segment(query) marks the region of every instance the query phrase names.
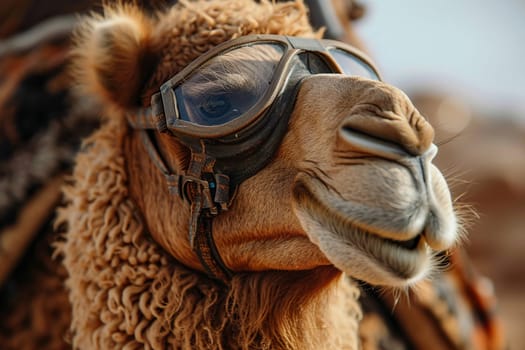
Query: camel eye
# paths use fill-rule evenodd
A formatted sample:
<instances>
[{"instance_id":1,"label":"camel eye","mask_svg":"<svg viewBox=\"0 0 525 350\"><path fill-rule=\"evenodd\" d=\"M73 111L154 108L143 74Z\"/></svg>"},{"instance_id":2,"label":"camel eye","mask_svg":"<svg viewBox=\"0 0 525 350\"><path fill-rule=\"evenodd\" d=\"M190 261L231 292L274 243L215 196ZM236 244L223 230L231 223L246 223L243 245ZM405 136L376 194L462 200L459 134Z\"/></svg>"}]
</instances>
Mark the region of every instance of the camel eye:
<instances>
[{"instance_id":1,"label":"camel eye","mask_svg":"<svg viewBox=\"0 0 525 350\"><path fill-rule=\"evenodd\" d=\"M240 116L242 110L246 109L241 102L244 95L245 99L250 94L240 92L236 93L224 92L219 92L221 93L208 95L203 98L198 106L199 124L206 125L218 125L223 124Z\"/></svg>"},{"instance_id":2,"label":"camel eye","mask_svg":"<svg viewBox=\"0 0 525 350\"><path fill-rule=\"evenodd\" d=\"M373 80L380 80L373 68L361 59L354 55L346 51L336 48L330 48L329 52L339 65L345 75L353 76L357 76Z\"/></svg>"},{"instance_id":3,"label":"camel eye","mask_svg":"<svg viewBox=\"0 0 525 350\"><path fill-rule=\"evenodd\" d=\"M231 107L231 103L226 93L218 96L208 96L204 102L199 106L201 113L206 117L212 119L217 118L227 113Z\"/></svg>"}]
</instances>

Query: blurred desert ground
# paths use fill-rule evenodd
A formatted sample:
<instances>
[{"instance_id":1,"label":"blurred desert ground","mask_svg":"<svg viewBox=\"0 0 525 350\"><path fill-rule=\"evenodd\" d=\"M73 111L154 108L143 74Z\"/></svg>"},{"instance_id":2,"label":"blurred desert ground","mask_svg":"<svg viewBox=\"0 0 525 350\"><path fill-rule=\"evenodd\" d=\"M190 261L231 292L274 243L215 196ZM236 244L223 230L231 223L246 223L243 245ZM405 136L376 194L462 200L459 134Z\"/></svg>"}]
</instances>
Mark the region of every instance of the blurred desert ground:
<instances>
[{"instance_id":1,"label":"blurred desert ground","mask_svg":"<svg viewBox=\"0 0 525 350\"><path fill-rule=\"evenodd\" d=\"M437 130L436 142L441 145L436 163L447 174L455 196L461 196L460 202L470 204L478 214L478 218L472 216L466 247L478 271L491 279L499 299L499 306L511 349L525 349L525 230L525 0L452 0L430 1L406 0L391 1L363 0L367 7L366 17L357 24L356 28L387 81L401 88L412 98L418 109L430 119Z\"/></svg>"},{"instance_id":2,"label":"blurred desert ground","mask_svg":"<svg viewBox=\"0 0 525 350\"><path fill-rule=\"evenodd\" d=\"M360 0L367 8L366 17L357 23L356 29L381 70L386 81L401 88L410 95L422 113L430 119L437 130L436 142L441 145L437 163L447 175L455 196L461 197L460 202L470 204L480 217L472 216L468 238L465 243L477 269L491 280L496 291L511 349L525 349L525 275L525 44L525 0L448 0L434 1L402 0L394 1ZM2 0L0 4L0 38L6 38L16 30L22 30L52 15L83 9L94 2L89 0L70 1L60 0L46 2L46 6L32 7L32 0Z\"/></svg>"}]
</instances>

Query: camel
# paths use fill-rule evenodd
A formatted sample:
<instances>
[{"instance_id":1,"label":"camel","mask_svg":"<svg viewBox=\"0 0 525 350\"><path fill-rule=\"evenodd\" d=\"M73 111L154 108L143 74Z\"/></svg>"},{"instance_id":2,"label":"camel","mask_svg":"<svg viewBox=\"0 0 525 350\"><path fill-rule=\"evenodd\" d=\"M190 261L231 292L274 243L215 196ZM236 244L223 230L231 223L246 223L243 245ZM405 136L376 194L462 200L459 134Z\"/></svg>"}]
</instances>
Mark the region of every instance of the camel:
<instances>
[{"instance_id":1,"label":"camel","mask_svg":"<svg viewBox=\"0 0 525 350\"><path fill-rule=\"evenodd\" d=\"M270 137L275 146L263 161L241 154L255 164L255 171L247 170L205 153L211 142L167 130L147 132L140 128L138 114L144 112L161 85L214 46L252 34L269 34L303 38L311 46L322 33L311 30L302 1L278 4L240 0L182 2L153 18L131 5L108 6L102 16L92 16L78 31L75 64L80 92L100 99L107 106L103 126L86 141L64 195L68 203L59 213L58 222L67 226L58 248L69 275L66 282L72 307L72 343L74 348L96 348L309 349L358 349L358 279L377 285L407 288L431 273L435 252L450 248L458 239L458 224L446 182L431 162L436 153L432 129L403 92L371 76L350 76L333 69L326 74L310 73L298 82L287 120L271 128L285 127L284 134ZM262 89L259 78L276 63L275 52L262 51L250 61L247 56L216 55L216 67L231 67L221 73L234 76L240 67L257 75L244 81L252 89ZM195 95L191 88L209 87L218 82L202 68L204 78L183 91ZM185 175L178 184L173 177L164 178L162 170ZM351 51L369 70L375 70L363 54ZM223 99L198 108L223 109ZM214 203L202 188L216 185ZM192 131L210 137L209 126ZM189 104L188 119L196 113ZM214 174L216 168L232 171ZM228 188L228 177L235 181Z\"/></svg>"},{"instance_id":2,"label":"camel","mask_svg":"<svg viewBox=\"0 0 525 350\"><path fill-rule=\"evenodd\" d=\"M132 5L107 6L102 16L94 15L79 29L74 61L80 92L100 99L106 107L103 126L84 142L69 184L63 191L68 204L59 211L57 223L67 227L57 248L68 273L66 283L72 308L72 343L74 348L321 349L357 349L360 345L357 333L360 316L357 279L376 285L407 288L432 273L435 253L451 248L458 239L458 224L446 182L431 162L436 153L432 127L418 112L404 93L378 79L372 63L355 49L348 50L371 74L347 75L335 68L316 68L300 77L282 102L282 116L249 117L272 120L255 131L281 130L258 142L249 152L234 154L233 161L207 152L214 147L213 132L236 138L253 139L246 126L221 129L195 125L233 101L213 100L194 109L189 98L183 117L191 120L187 129L168 130L167 122L156 131L141 129L139 114L159 108L159 87L197 59L213 47L235 40L242 49L247 34L255 42L269 34L280 40L319 46L321 33L312 31L302 1L277 4L239 0L181 2L153 18ZM221 73L236 81L238 70L255 74L250 80L240 79L252 90L266 88L261 79L273 78L272 64L279 64L274 45L253 56L249 45L245 56L218 52L210 69L201 68L203 78L182 77L188 95L202 94L202 88L226 88L209 70L226 68ZM242 156L254 169L244 168ZM209 187L216 188L214 198L210 196ZM203 108L207 114L194 117Z\"/></svg>"},{"instance_id":3,"label":"camel","mask_svg":"<svg viewBox=\"0 0 525 350\"><path fill-rule=\"evenodd\" d=\"M51 166L49 155L62 159L63 164L69 164L69 160L79 139L78 135L89 133L94 126L94 116L99 114L98 105L91 100L98 95L97 90L89 93L78 94L74 99L64 85L68 82L62 68L67 57L62 53L68 48L69 26L74 23L68 16L40 26L31 31L34 35L24 34L2 45L2 49L10 48L6 51L2 51L0 69L7 72L8 80L2 82L3 99L1 105L4 112L2 116L8 143L14 141L19 142L9 146L7 155L12 154L12 159L7 163L24 167L24 163L17 163L17 159L28 159L27 148L43 140L57 144L55 148L62 151L50 151L48 147L38 147L38 152L31 152L31 168L19 170L20 176L13 173L7 178L3 177L1 182L9 190L3 194L16 193L30 196L27 203L20 203L20 197L14 202L2 202L11 210L2 212L4 218L12 217L9 213L15 208L23 205L14 226L0 227L1 248L0 257L2 264L0 275L2 306L0 329L0 341L3 347L10 349L32 349L36 348L65 349L70 348L70 337L65 330L70 322L70 306L67 300L67 295L61 282L68 275L60 264L64 254L56 254L55 260L51 260L49 244L53 239L50 213L57 201L58 189L62 180L60 176L43 183L41 187L32 187L40 190L25 194L20 191L20 184L31 190L31 183L19 180L44 181L45 177L41 174L36 177L32 175L34 171L53 171L56 176L56 169ZM496 346L483 346L482 343L489 341L493 344L498 335L494 333L491 297L478 293L478 279L469 269L465 270L469 261L457 261L456 251L445 258L451 262L451 270L437 274L433 279L420 282L416 289L408 291L407 297L393 300L388 290L383 290L378 294L377 289L362 281L347 281L348 277L342 277L341 289L351 298L343 296L339 301L348 305L348 309L353 313L354 319L363 318L359 322L359 338L363 349L374 349L386 346L398 346L402 344L416 348L426 348L430 343L434 349L467 348L500 348ZM176 265L180 265L180 261L172 261L173 256L157 246L144 245L141 240L144 236L150 237L148 230L138 229L145 224L139 214L138 222L134 219L126 224L137 229L137 237L142 237L133 243L133 247L118 241L114 242L118 248L109 248L113 252L117 251L131 252L131 256L124 252L120 259L126 260L128 256L130 261L118 263L123 269L115 271L105 269L103 280L104 291L100 290L99 298L103 299L108 290L108 284L112 279L126 277L128 282L119 282L118 290L130 290L126 285L147 285L151 285L152 272L147 274L146 283L144 274L129 273L138 266L136 262L136 243L142 247L142 251L153 252L152 265L159 264L158 256L169 261L170 269ZM358 47L362 45L357 41L345 14L347 10L351 20L362 14L362 9L349 2L333 0L340 16L342 28L328 26L323 36L341 38ZM24 132L23 137L28 137L27 130L19 129L28 123L8 125L11 121L42 120L42 116L64 121L57 124L54 120L50 123L31 124L32 130L37 130L33 140L16 139L17 132ZM97 336L97 347L113 347L117 345L100 340L109 335L119 338L120 331L106 325L97 329L97 333L103 328L107 334L103 337ZM160 347L170 344L181 344L173 340L168 343L160 334L159 340L150 340L146 342L139 340L139 347L151 346ZM104 315L104 323L108 322L109 314L105 308L99 308L100 313L94 312L90 313L90 327L97 323L99 318ZM34 94L30 109L22 108L25 102L19 98L26 95L27 91ZM88 226L95 230L101 229L92 237L103 237L107 229L94 226L90 218ZM224 297L230 283L226 280L216 294ZM101 250L86 249L88 255L95 258L101 254ZM83 281L89 280L91 294L97 290L93 285L93 273ZM357 307L354 303L357 283L361 290ZM278 336L283 327L269 330L266 334ZM311 18L317 28L328 20ZM236 333L223 328L222 333L234 338ZM312 293L312 296L301 296L314 303L318 296ZM333 345L319 339L320 349ZM413 332L413 323L424 325L419 331ZM338 326L344 329L346 322L352 322L343 316L340 320L345 320ZM6 65L16 64L17 70L5 70ZM208 278L198 282L207 285L215 280ZM142 300L146 300L151 294L146 292L140 293ZM140 264L142 273L153 267ZM133 327L128 324L126 332L145 327ZM224 310L224 304L220 305L212 303L217 310ZM312 275L305 272L304 279L317 279ZM58 135L62 135L66 139L48 137L56 134L59 127ZM227 347L237 348L240 338ZM116 145L104 147L99 156ZM307 1L306 4L314 7L315 12L316 1ZM290 296L289 301L298 302L301 298ZM358 338L353 332L351 340L341 341L348 343ZM273 348L285 347L280 343L269 346ZM192 340L182 347L194 347ZM122 310L133 307L132 304L126 303ZM88 150L93 140L88 140L85 147ZM103 158L108 160L108 164L114 161L115 157ZM180 280L173 281L181 288L186 284L180 284ZM111 100L106 100L106 108L113 104ZM340 306L334 299L325 301ZM220 347L206 343L205 348ZM24 250L23 245L30 243L33 236L33 242ZM83 239L89 242L91 238L86 234ZM112 296L118 295L117 290L112 290ZM46 153L50 154L44 158L38 155ZM55 23L62 23L66 25L56 27ZM10 44L23 42L24 46ZM135 203L129 203L136 212ZM433 292L447 290L446 294ZM200 295L199 288L192 291ZM52 114L42 114L51 109ZM85 193L75 198L85 198ZM12 271L14 264L18 264L16 270ZM261 341L253 342L255 348ZM152 318L150 314L146 319L151 322ZM345 29L345 34L341 35L341 28ZM266 324L267 318L258 324ZM296 325L291 325L289 329L296 329ZM62 229L62 225L57 225L58 231ZM180 272L183 266L179 266L176 270ZM99 260L98 268L104 264ZM52 59L41 58L51 55ZM113 111L106 114L113 117ZM285 276L292 276L288 270ZM325 285L319 281L322 290ZM112 260L111 264L116 264L117 260ZM280 146L278 139L274 144ZM48 95L58 98L49 99ZM141 253L142 263L145 256ZM127 173L128 169L124 169L122 173ZM120 193L125 198L128 194ZM154 315L161 315L155 310ZM232 313L232 318L239 317ZM216 334L221 329L215 328ZM168 314L176 312L171 309ZM100 203L103 209L106 204ZM439 255L440 260L446 257ZM124 129L130 127L123 124ZM328 292L332 289L328 288L324 292ZM22 82L16 86L16 81ZM36 101L36 96L42 96ZM47 165L42 167L42 161ZM129 202L135 202L132 197ZM250 271L236 272L237 274ZM132 12L139 12L135 8ZM73 211L72 215L79 214ZM128 230L120 227L119 230ZM160 265L166 264L164 260ZM320 32L313 35L319 36Z\"/></svg>"}]
</instances>

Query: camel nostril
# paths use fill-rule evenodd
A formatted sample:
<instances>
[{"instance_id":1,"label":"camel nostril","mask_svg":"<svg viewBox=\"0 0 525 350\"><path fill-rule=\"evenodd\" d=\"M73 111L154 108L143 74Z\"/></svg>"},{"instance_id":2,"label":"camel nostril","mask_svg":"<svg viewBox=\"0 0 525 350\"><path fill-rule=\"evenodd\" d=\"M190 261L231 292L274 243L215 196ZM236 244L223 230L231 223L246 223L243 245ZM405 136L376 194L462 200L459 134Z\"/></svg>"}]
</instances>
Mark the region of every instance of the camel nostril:
<instances>
[{"instance_id":1,"label":"camel nostril","mask_svg":"<svg viewBox=\"0 0 525 350\"><path fill-rule=\"evenodd\" d=\"M413 156L418 156L425 152L433 141L434 135L434 131L432 127L422 115L417 110L412 104L406 95L392 87L382 85L373 89L369 89L368 101L355 104L344 118L341 125L344 128L354 130L376 138L397 144Z\"/></svg>"},{"instance_id":2,"label":"camel nostril","mask_svg":"<svg viewBox=\"0 0 525 350\"><path fill-rule=\"evenodd\" d=\"M384 158L392 160L397 160L412 156L398 144L375 137L355 130L348 127L342 127L339 134L343 142L345 143L357 152L367 153Z\"/></svg>"}]
</instances>

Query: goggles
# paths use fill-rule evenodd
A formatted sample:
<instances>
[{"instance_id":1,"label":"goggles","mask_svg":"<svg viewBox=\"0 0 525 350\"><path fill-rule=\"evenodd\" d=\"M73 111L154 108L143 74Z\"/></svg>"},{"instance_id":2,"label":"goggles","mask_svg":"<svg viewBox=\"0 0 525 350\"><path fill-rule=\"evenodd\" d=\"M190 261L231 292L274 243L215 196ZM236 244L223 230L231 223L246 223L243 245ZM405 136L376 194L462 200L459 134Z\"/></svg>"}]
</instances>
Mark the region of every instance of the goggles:
<instances>
[{"instance_id":1,"label":"goggles","mask_svg":"<svg viewBox=\"0 0 525 350\"><path fill-rule=\"evenodd\" d=\"M332 73L380 80L377 70L365 55L353 47L337 41L272 35L249 35L220 44L195 60L173 77L164 83L151 99L151 105L127 116L131 126L142 131L142 138L152 161L165 176L170 193L177 194L191 203L189 230L189 241L210 275L222 278L230 272L223 264L213 242L210 218L227 209L239 184L259 171L271 160L286 133L289 119L302 80L310 75ZM175 174L163 160L148 130L171 134L191 150L191 158L187 170L182 174Z\"/></svg>"},{"instance_id":2,"label":"goggles","mask_svg":"<svg viewBox=\"0 0 525 350\"><path fill-rule=\"evenodd\" d=\"M365 55L353 47L337 41L301 38L275 35L251 35L241 37L221 44L199 57L177 74L162 85L159 92L153 95L150 108L143 109L130 123L140 129L159 129L163 131L168 130L181 137L212 138L226 137L256 122L275 101L285 85L289 82L290 74L298 63L302 63L310 74L337 73L376 80L380 79L377 70Z\"/></svg>"}]
</instances>

